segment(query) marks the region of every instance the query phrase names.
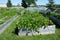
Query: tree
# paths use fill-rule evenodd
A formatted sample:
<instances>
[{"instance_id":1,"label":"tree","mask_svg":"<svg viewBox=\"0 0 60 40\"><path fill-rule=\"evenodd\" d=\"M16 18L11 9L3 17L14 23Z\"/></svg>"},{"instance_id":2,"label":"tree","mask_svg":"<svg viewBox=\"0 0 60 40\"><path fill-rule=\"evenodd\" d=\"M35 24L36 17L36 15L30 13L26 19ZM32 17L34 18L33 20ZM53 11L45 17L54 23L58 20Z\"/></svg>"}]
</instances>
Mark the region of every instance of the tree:
<instances>
[{"instance_id":1,"label":"tree","mask_svg":"<svg viewBox=\"0 0 60 40\"><path fill-rule=\"evenodd\" d=\"M7 5L7 7L12 7L12 5L11 0L8 0Z\"/></svg>"},{"instance_id":2,"label":"tree","mask_svg":"<svg viewBox=\"0 0 60 40\"><path fill-rule=\"evenodd\" d=\"M22 0L22 5L25 9L26 8L28 7L25 1L26 0Z\"/></svg>"},{"instance_id":3,"label":"tree","mask_svg":"<svg viewBox=\"0 0 60 40\"><path fill-rule=\"evenodd\" d=\"M25 0L28 5L30 6L32 4L36 5L36 1L38 0Z\"/></svg>"},{"instance_id":4,"label":"tree","mask_svg":"<svg viewBox=\"0 0 60 40\"><path fill-rule=\"evenodd\" d=\"M18 2L17 7L20 7L20 4Z\"/></svg>"},{"instance_id":5,"label":"tree","mask_svg":"<svg viewBox=\"0 0 60 40\"><path fill-rule=\"evenodd\" d=\"M54 7L54 0L48 0L49 2L47 5L48 8L51 9Z\"/></svg>"}]
</instances>

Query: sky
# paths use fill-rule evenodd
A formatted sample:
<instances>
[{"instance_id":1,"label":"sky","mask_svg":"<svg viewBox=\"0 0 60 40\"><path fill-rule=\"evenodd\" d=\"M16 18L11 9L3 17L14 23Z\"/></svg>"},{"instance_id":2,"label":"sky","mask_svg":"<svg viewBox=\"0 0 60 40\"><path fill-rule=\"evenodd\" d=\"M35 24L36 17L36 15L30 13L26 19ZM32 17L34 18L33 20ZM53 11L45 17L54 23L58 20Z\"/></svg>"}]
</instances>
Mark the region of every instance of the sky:
<instances>
[{"instance_id":1,"label":"sky","mask_svg":"<svg viewBox=\"0 0 60 40\"><path fill-rule=\"evenodd\" d=\"M35 3L38 5L46 5L48 2L48 0L39 0ZM19 3L21 6L21 1L23 0L11 0L11 2L13 5L17 5ZM6 5L7 1L8 0L0 0L0 3L5 3ZM60 4L60 0L54 0L55 2L55 4Z\"/></svg>"}]
</instances>

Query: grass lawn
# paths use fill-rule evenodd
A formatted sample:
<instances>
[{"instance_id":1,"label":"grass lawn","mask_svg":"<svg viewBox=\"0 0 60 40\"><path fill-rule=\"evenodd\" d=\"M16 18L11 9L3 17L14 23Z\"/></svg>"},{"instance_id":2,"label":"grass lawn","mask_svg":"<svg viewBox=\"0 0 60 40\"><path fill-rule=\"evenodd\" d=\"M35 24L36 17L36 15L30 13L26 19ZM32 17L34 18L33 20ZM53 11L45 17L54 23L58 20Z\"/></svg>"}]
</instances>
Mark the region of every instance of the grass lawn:
<instances>
[{"instance_id":1,"label":"grass lawn","mask_svg":"<svg viewBox=\"0 0 60 40\"><path fill-rule=\"evenodd\" d=\"M54 34L49 35L45 35L33 36L23 36L23 37L15 35L13 32L16 26L15 26L17 21L18 21L20 16L7 28L0 36L0 40L60 40L60 29L56 29L56 33Z\"/></svg>"}]
</instances>

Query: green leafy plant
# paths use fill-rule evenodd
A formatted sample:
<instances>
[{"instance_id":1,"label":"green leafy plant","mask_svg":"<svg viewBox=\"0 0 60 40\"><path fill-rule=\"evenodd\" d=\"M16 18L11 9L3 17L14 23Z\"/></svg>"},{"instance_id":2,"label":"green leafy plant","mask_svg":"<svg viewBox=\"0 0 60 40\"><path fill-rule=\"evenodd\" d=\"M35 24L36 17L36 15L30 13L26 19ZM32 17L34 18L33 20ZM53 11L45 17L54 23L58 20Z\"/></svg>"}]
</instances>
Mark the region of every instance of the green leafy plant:
<instances>
[{"instance_id":1,"label":"green leafy plant","mask_svg":"<svg viewBox=\"0 0 60 40\"><path fill-rule=\"evenodd\" d=\"M26 11L25 14L23 14L20 17L19 21L17 22L17 24L16 24L19 28L27 28L31 30L34 30L36 28L36 29L43 26L48 26L49 25L49 19L47 17L44 17L42 14L39 14L38 12L33 12L33 13L31 13ZM51 22L52 22L52 21ZM52 24L52 23L51 24Z\"/></svg>"}]
</instances>

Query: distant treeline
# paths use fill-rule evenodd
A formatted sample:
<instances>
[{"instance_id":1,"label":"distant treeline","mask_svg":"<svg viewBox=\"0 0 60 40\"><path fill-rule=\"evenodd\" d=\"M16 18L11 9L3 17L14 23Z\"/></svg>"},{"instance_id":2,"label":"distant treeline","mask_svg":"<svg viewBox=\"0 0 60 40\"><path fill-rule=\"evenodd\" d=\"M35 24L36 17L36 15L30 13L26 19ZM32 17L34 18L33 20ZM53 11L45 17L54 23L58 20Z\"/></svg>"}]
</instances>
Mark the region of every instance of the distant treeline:
<instances>
[{"instance_id":1,"label":"distant treeline","mask_svg":"<svg viewBox=\"0 0 60 40\"><path fill-rule=\"evenodd\" d=\"M58 6L56 3L55 8L60 8L60 3Z\"/></svg>"}]
</instances>

